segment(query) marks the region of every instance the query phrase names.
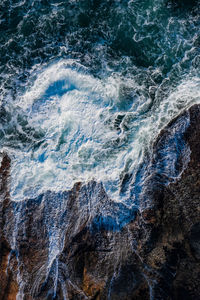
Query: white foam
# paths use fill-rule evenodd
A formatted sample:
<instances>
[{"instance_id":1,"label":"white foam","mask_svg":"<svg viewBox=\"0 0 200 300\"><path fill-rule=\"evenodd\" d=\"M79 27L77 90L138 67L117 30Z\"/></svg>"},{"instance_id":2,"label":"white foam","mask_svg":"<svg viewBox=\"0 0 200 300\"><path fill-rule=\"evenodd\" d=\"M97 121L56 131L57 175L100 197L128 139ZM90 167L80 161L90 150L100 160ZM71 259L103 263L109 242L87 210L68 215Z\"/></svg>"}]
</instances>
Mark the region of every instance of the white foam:
<instances>
[{"instance_id":1,"label":"white foam","mask_svg":"<svg viewBox=\"0 0 200 300\"><path fill-rule=\"evenodd\" d=\"M57 191L70 189L76 181L87 181L93 179L103 182L110 196L117 199L120 174L126 167L134 173L139 164L143 160L144 150L156 136L161 128L169 122L173 117L179 113L181 108L198 101L200 94L200 81L194 77L191 81L182 82L177 90L159 104L157 108L146 114L144 112L150 103L150 99L137 96L135 92L138 88L133 79L124 80L114 76L101 80L87 74L87 70L73 60L65 60L53 64L33 74L32 78L36 78L31 84L24 95L18 97L16 103L28 117L29 124L34 128L45 132L45 141L37 150L21 151L15 152L12 159L12 168L11 172L12 180L12 198L17 201L29 197L33 197L47 190ZM123 104L127 99L120 96L122 85L132 89L132 104L127 107ZM119 113L124 114L124 118L119 126L121 130L117 130L113 125L115 119ZM129 130L124 128L129 126Z\"/></svg>"}]
</instances>

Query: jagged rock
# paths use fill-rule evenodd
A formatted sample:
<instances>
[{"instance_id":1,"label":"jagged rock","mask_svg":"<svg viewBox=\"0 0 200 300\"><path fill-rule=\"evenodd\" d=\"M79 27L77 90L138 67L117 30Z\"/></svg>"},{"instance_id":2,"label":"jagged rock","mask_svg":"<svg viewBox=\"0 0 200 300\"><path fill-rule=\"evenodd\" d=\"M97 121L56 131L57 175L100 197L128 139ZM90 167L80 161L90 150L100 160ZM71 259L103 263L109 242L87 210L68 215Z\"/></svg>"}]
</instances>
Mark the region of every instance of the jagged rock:
<instances>
[{"instance_id":1,"label":"jagged rock","mask_svg":"<svg viewBox=\"0 0 200 300\"><path fill-rule=\"evenodd\" d=\"M8 156L4 155L0 171L1 178L0 227L0 299L16 299L16 295L26 300L39 299L66 299L75 300L84 299L109 300L186 299L197 300L200 296L200 270L199 266L200 252L200 215L199 211L200 181L200 106L194 105L171 122L160 134L153 147L153 153L148 170L144 191L141 199L147 199L148 205L141 206L140 211L136 207L128 208L125 204L113 202L107 195L101 183L93 181L86 184L80 183L75 184L71 191L55 193L49 191L34 199L28 199L22 202L12 202L9 197L9 175L10 161Z\"/></svg>"},{"instance_id":2,"label":"jagged rock","mask_svg":"<svg viewBox=\"0 0 200 300\"><path fill-rule=\"evenodd\" d=\"M18 285L16 275L16 258L13 262L13 267L11 271L8 267L9 259L10 259L11 249L8 241L8 237L6 236L4 231L6 215L7 210L10 205L9 190L8 181L10 166L10 159L4 152L3 155L0 170L0 299L15 300L18 292ZM11 219L12 217L12 213L10 210L8 214Z\"/></svg>"}]
</instances>

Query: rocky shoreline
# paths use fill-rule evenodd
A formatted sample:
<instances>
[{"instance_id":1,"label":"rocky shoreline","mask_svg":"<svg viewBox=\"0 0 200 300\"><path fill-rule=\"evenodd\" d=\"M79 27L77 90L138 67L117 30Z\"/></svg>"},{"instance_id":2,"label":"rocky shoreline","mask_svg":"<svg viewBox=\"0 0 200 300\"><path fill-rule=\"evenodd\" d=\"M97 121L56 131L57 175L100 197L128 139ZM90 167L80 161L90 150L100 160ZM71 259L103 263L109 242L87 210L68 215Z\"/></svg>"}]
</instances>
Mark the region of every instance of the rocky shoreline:
<instances>
[{"instance_id":1,"label":"rocky shoreline","mask_svg":"<svg viewBox=\"0 0 200 300\"><path fill-rule=\"evenodd\" d=\"M116 203L109 199L101 183L93 181L86 184L76 183L71 191L59 193L47 192L35 199L30 199L23 202L12 202L9 196L9 176L11 161L7 154L3 154L0 170L0 281L0 300L6 300L23 299L27 300L38 299L56 299L137 300L158 299L197 300L200 296L200 204L200 105L195 105L170 122L161 132L153 147L152 166L148 180L148 187L145 194L151 205L141 210L129 209L123 204ZM159 172L158 168L165 168L163 154L171 132L178 133L176 139L172 141L174 153L178 155L176 162L176 169L181 169L180 176L166 184L166 173ZM180 119L188 119L189 123L179 137ZM189 150L189 161L182 154L183 143Z\"/></svg>"}]
</instances>

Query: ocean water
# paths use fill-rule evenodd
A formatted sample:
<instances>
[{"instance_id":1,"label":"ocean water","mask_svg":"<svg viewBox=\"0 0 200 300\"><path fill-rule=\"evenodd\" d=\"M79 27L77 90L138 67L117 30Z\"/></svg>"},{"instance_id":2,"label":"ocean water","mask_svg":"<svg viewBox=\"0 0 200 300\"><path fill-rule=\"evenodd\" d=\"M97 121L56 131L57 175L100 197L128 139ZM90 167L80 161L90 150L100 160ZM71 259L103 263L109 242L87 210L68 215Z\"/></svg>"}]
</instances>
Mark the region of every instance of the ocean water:
<instances>
[{"instance_id":1,"label":"ocean water","mask_svg":"<svg viewBox=\"0 0 200 300\"><path fill-rule=\"evenodd\" d=\"M12 250L17 252L20 220L24 220L24 213L27 199L40 199L40 194L44 202L44 222L49 238L48 261L39 271L30 293L35 293L43 279L47 280L49 274L53 272L53 294L56 298L57 285L62 283L59 267L59 255L63 249L65 233L70 217L63 222L68 192L76 182L83 182L82 213L86 213L86 202L90 202L91 215L96 218L93 225L98 229L100 219L104 227L110 230L120 230L133 216L134 209L141 209L147 205L145 191L151 169L156 167L156 171L164 175L166 185L180 177L190 158L190 149L183 141L182 137L190 121L188 117L181 118L176 123L158 151L161 158L155 167L151 163L154 144L160 132L171 120L193 104L200 101L200 3L196 0L79 0L0 0L0 137L1 153L5 152L11 157L11 171L10 194L13 204L15 216L13 234L10 238ZM106 204L99 216L96 216L96 203L101 201L103 188L111 200L115 209L106 211ZM18 300L24 299L24 284L19 261L18 280L19 287Z\"/></svg>"},{"instance_id":2,"label":"ocean water","mask_svg":"<svg viewBox=\"0 0 200 300\"><path fill-rule=\"evenodd\" d=\"M109 196L116 201L130 201L130 190L128 186L121 192L124 178L130 175L134 177L145 158L146 152L151 153L152 145L162 128L182 110L199 101L200 91L199 69L200 63L199 19L199 5L198 1L123 1L10 1L1 1L0 10L1 41L0 46L1 73L0 80L1 91L0 140L2 152L6 151L12 158L11 178L11 195L13 200L17 201L36 196L47 190L58 191L69 190L76 181L87 182L91 180L102 182ZM175 176L168 171L169 178Z\"/></svg>"}]
</instances>

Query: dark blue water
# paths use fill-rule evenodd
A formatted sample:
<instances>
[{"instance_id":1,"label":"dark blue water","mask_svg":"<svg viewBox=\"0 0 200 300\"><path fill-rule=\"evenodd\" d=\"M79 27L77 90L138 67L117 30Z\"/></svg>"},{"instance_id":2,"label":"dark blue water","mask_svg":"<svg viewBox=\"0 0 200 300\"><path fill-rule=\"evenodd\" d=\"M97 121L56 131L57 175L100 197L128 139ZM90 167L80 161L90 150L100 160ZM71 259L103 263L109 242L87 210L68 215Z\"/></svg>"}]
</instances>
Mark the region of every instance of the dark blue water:
<instances>
[{"instance_id":1,"label":"dark blue water","mask_svg":"<svg viewBox=\"0 0 200 300\"><path fill-rule=\"evenodd\" d=\"M159 164L152 164L153 145L163 127L184 109L200 101L200 1L160 0L126 0L122 1L78 0L65 1L51 0L2 0L0 4L0 91L1 102L0 113L0 139L1 149L11 157L11 199L18 202L17 207L27 198L37 199L47 191L54 196L48 205L51 212L57 206L56 213L51 215L51 221L47 220L49 231L49 270L56 261L62 246L62 228L58 226L62 214L64 191L69 191L78 180L87 184L93 180L98 182L96 190L87 195L95 207L100 185L114 204L113 212L106 210L94 218L93 229L119 230L134 217L135 211L149 205L145 192L147 180L150 170L159 172L165 176L165 185L179 177L189 160L190 150L181 139L189 123L189 118L182 119L163 142L158 154ZM15 250L19 214L16 212L16 230L13 234L13 249ZM19 296L23 294L23 284ZM58 218L54 220L56 214Z\"/></svg>"},{"instance_id":2,"label":"dark blue water","mask_svg":"<svg viewBox=\"0 0 200 300\"><path fill-rule=\"evenodd\" d=\"M0 81L2 102L0 135L1 146L13 156L12 178L17 178L12 188L13 196L17 200L35 196L49 188L57 191L70 188L78 180L85 181L97 178L103 182L109 195L121 201L121 197L129 198L129 186L120 186L126 182L126 177L137 173L138 167L143 161L147 150L151 152L151 146L161 128L165 125L184 108L199 100L199 64L200 60L199 25L199 1L193 1L60 1L1 1L0 7L1 33L0 53L1 69Z\"/></svg>"}]
</instances>

